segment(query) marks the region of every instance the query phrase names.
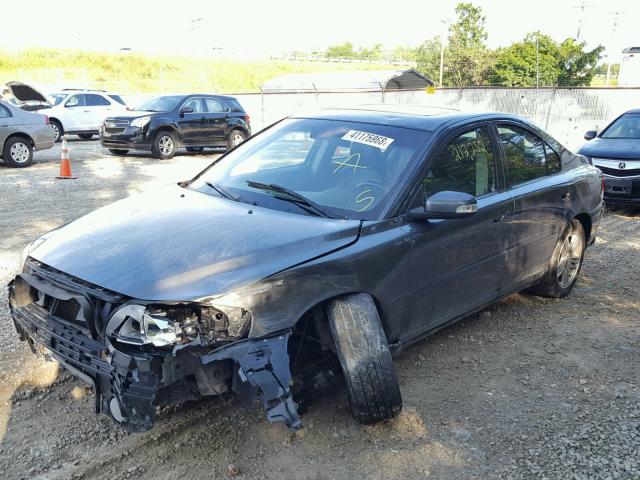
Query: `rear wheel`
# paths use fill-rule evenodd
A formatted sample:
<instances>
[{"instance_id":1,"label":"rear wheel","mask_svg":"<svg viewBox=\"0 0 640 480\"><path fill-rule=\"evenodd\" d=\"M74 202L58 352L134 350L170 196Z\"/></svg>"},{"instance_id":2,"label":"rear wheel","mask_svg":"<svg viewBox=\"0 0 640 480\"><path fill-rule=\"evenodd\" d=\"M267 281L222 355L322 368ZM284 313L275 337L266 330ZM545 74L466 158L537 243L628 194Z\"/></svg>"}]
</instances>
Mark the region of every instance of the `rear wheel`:
<instances>
[{"instance_id":1,"label":"rear wheel","mask_svg":"<svg viewBox=\"0 0 640 480\"><path fill-rule=\"evenodd\" d=\"M563 297L569 294L573 288L577 280L582 265L585 246L585 235L583 226L579 220L574 219L560 237L553 254L548 271L534 286L530 288L530 292L541 296L557 298Z\"/></svg>"},{"instance_id":2,"label":"rear wheel","mask_svg":"<svg viewBox=\"0 0 640 480\"><path fill-rule=\"evenodd\" d=\"M61 138L64 133L62 126L59 121L53 119L51 120L50 121L50 127L54 135L54 141L57 142L61 141Z\"/></svg>"},{"instance_id":3,"label":"rear wheel","mask_svg":"<svg viewBox=\"0 0 640 480\"><path fill-rule=\"evenodd\" d=\"M174 134L168 131L160 131L155 137L152 146L152 152L155 157L161 159L171 159L175 155L176 147L176 139Z\"/></svg>"},{"instance_id":4,"label":"rear wheel","mask_svg":"<svg viewBox=\"0 0 640 480\"><path fill-rule=\"evenodd\" d=\"M190 153L201 153L204 151L204 147L186 147L186 151Z\"/></svg>"},{"instance_id":5,"label":"rear wheel","mask_svg":"<svg viewBox=\"0 0 640 480\"><path fill-rule=\"evenodd\" d=\"M114 155L126 155L129 151L130 150L124 149L108 149L108 151Z\"/></svg>"},{"instance_id":6,"label":"rear wheel","mask_svg":"<svg viewBox=\"0 0 640 480\"><path fill-rule=\"evenodd\" d=\"M232 130L228 137L227 142L227 149L231 149L235 147L241 143L246 139L246 135L241 131L236 129Z\"/></svg>"},{"instance_id":7,"label":"rear wheel","mask_svg":"<svg viewBox=\"0 0 640 480\"><path fill-rule=\"evenodd\" d=\"M78 134L78 137L83 140L90 140L93 136L94 135L89 133L86 133L82 134Z\"/></svg>"},{"instance_id":8,"label":"rear wheel","mask_svg":"<svg viewBox=\"0 0 640 480\"><path fill-rule=\"evenodd\" d=\"M3 158L5 163L11 167L20 168L27 167L32 163L33 155L33 148L30 142L20 137L10 138L5 144L3 151Z\"/></svg>"},{"instance_id":9,"label":"rear wheel","mask_svg":"<svg viewBox=\"0 0 640 480\"><path fill-rule=\"evenodd\" d=\"M329 304L327 311L338 355L346 381L351 412L354 418L361 424L371 424L395 417L402 410L402 400L398 382L385 334L375 304L369 294L352 294L333 301Z\"/></svg>"}]
</instances>

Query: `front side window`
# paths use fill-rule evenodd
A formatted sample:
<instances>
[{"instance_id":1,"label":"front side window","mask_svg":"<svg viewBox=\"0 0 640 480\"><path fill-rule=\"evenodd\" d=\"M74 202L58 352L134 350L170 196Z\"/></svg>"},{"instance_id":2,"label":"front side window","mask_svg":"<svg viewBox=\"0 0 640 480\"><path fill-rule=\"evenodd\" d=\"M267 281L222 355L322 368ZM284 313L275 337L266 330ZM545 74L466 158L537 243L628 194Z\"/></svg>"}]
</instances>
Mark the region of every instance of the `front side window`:
<instances>
[{"instance_id":1,"label":"front side window","mask_svg":"<svg viewBox=\"0 0 640 480\"><path fill-rule=\"evenodd\" d=\"M422 182L426 198L441 191L453 191L466 193L476 196L481 196L496 191L497 187L495 164L495 160L487 127L480 127L468 131L454 138L436 158Z\"/></svg>"},{"instance_id":2,"label":"front side window","mask_svg":"<svg viewBox=\"0 0 640 480\"><path fill-rule=\"evenodd\" d=\"M85 100L84 95L74 95L69 98L69 99L65 105L67 107L78 107L85 106Z\"/></svg>"},{"instance_id":3,"label":"front side window","mask_svg":"<svg viewBox=\"0 0 640 480\"><path fill-rule=\"evenodd\" d=\"M498 134L500 143L504 152L510 179L512 185L516 185L543 177L548 174L547 167L547 155L544 142L538 137L524 128L510 125L498 125ZM555 154L554 162L559 166L559 160ZM555 166L551 170L557 170Z\"/></svg>"},{"instance_id":4,"label":"front side window","mask_svg":"<svg viewBox=\"0 0 640 480\"><path fill-rule=\"evenodd\" d=\"M625 114L613 122L600 136L601 138L616 139L640 139L640 114Z\"/></svg>"},{"instance_id":5,"label":"front side window","mask_svg":"<svg viewBox=\"0 0 640 480\"><path fill-rule=\"evenodd\" d=\"M181 108L181 110L186 108L190 108L192 109L192 113L203 113L204 111L201 98L193 98L184 103L184 104Z\"/></svg>"},{"instance_id":6,"label":"front side window","mask_svg":"<svg viewBox=\"0 0 640 480\"><path fill-rule=\"evenodd\" d=\"M203 193L217 195L215 186L238 197L240 201L258 206L304 214L306 210L292 202L292 196L269 188L275 184L309 200L333 218L374 219L388 205L395 186L406 177L408 168L415 160L416 155L431 135L427 132L384 125L322 119L288 119L242 144L204 172L190 186Z\"/></svg>"},{"instance_id":7,"label":"front side window","mask_svg":"<svg viewBox=\"0 0 640 480\"><path fill-rule=\"evenodd\" d=\"M12 115L10 111L5 107L1 105L0 106L0 118L7 118L12 117Z\"/></svg>"}]
</instances>

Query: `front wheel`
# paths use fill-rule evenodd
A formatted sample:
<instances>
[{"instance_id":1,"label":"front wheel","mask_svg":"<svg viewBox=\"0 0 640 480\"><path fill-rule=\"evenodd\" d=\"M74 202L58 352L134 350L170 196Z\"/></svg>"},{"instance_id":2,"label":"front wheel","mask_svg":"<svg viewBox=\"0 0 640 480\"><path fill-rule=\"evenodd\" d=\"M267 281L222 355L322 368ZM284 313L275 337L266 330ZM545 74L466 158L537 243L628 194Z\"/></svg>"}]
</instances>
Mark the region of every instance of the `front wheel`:
<instances>
[{"instance_id":1,"label":"front wheel","mask_svg":"<svg viewBox=\"0 0 640 480\"><path fill-rule=\"evenodd\" d=\"M372 424L392 418L399 414L402 408L402 400L398 381L385 334L375 305L371 296L367 294L353 294L332 301L328 306L327 312L338 355L345 377L352 416L361 424Z\"/></svg>"},{"instance_id":2,"label":"front wheel","mask_svg":"<svg viewBox=\"0 0 640 480\"><path fill-rule=\"evenodd\" d=\"M229 150L235 147L241 143L246 139L246 135L241 131L236 129L237 130L232 130L228 137L227 142L227 149Z\"/></svg>"},{"instance_id":3,"label":"front wheel","mask_svg":"<svg viewBox=\"0 0 640 480\"><path fill-rule=\"evenodd\" d=\"M560 237L553 254L548 271L545 274L537 283L529 289L531 293L542 296L556 298L564 297L570 293L576 283L583 261L585 246L585 235L583 226L579 220L574 219Z\"/></svg>"},{"instance_id":4,"label":"front wheel","mask_svg":"<svg viewBox=\"0 0 640 480\"><path fill-rule=\"evenodd\" d=\"M108 149L109 152L114 155L126 155L129 151L130 150L124 149Z\"/></svg>"},{"instance_id":5,"label":"front wheel","mask_svg":"<svg viewBox=\"0 0 640 480\"><path fill-rule=\"evenodd\" d=\"M152 152L155 157L163 160L167 159L171 159L175 155L176 147L176 139L174 134L168 131L160 131L155 137L152 146Z\"/></svg>"},{"instance_id":6,"label":"front wheel","mask_svg":"<svg viewBox=\"0 0 640 480\"><path fill-rule=\"evenodd\" d=\"M22 138L13 138L6 141L3 151L3 159L10 167L19 168L27 167L32 163L33 155L33 148L29 142Z\"/></svg>"}]
</instances>

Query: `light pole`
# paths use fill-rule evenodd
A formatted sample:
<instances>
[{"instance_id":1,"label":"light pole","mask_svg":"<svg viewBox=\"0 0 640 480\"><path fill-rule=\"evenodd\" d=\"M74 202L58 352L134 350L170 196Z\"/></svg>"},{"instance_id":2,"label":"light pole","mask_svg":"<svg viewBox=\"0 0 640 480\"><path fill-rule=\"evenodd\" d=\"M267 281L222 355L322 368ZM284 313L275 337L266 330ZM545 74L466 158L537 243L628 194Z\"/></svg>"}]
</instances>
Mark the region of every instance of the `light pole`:
<instances>
[{"instance_id":1,"label":"light pole","mask_svg":"<svg viewBox=\"0 0 640 480\"><path fill-rule=\"evenodd\" d=\"M443 25L443 28L441 32L440 43L440 57L439 80L439 85L441 88L443 84L444 62L444 54L445 46L444 42L445 32L445 26L450 25L451 21L450 19L445 19L440 21Z\"/></svg>"}]
</instances>

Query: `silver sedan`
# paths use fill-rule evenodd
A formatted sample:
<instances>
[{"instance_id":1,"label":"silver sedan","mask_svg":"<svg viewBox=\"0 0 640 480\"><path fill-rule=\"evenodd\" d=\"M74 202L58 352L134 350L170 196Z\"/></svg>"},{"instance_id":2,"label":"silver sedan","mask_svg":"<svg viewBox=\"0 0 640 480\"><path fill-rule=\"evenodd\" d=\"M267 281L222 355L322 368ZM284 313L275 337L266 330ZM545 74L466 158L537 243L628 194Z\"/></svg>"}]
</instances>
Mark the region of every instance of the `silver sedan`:
<instances>
[{"instance_id":1,"label":"silver sedan","mask_svg":"<svg viewBox=\"0 0 640 480\"><path fill-rule=\"evenodd\" d=\"M6 165L13 167L25 167L31 164L33 159L33 151L48 149L54 146L54 136L47 117L40 114L25 111L6 102L0 101L0 155Z\"/></svg>"}]
</instances>

